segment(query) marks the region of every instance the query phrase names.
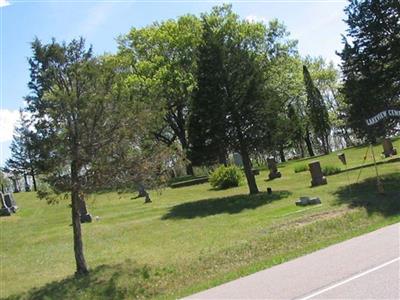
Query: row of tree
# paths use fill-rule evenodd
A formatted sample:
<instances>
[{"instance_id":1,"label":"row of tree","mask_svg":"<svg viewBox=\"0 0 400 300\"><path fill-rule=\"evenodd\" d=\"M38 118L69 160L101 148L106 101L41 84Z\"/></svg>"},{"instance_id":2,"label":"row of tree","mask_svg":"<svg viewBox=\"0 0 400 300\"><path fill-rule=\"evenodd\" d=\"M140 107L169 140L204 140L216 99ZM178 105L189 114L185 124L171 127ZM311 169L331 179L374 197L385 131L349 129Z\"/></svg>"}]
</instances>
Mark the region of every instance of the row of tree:
<instances>
[{"instance_id":1,"label":"row of tree","mask_svg":"<svg viewBox=\"0 0 400 300\"><path fill-rule=\"evenodd\" d=\"M389 0L381 2L372 0L361 3L353 0L347 9L352 44L346 42L342 53L345 82L341 85L337 69L320 58L300 58L294 41L281 23L275 20L268 24L248 22L239 18L229 5L217 7L199 17L188 15L138 29L134 28L127 34L119 38L118 52L112 55L94 56L91 48L87 49L82 38L68 43L59 43L53 40L47 45L36 39L32 44L33 56L29 59L31 78L29 83L30 93L26 98L27 106L15 135L11 150L14 157L7 161L7 172L40 176L55 194L70 193L75 257L78 274L88 273L83 251L80 218L80 210L84 203L84 194L98 189L123 187L135 185L157 186L168 177L169 170L183 161L188 174L193 174L193 165L226 164L229 153L238 152L242 155L245 173L250 193L257 193L258 189L252 170L252 159L269 154L278 154L283 162L287 154L303 156L330 152L332 147L332 136L339 136L349 145L356 136L373 138L394 130L397 123L384 124L372 133L360 120L374 111L374 105L386 98L384 107L398 107L399 91L396 69L399 65L399 45L398 4ZM369 94L368 103L360 101L360 95L371 83L369 65L381 83L370 88L375 92ZM376 17L382 22L387 36L383 42L374 37ZM373 49L386 56L381 69ZM362 20L364 14L373 26L365 25ZM386 90L384 96L378 94L378 88Z\"/></svg>"}]
</instances>

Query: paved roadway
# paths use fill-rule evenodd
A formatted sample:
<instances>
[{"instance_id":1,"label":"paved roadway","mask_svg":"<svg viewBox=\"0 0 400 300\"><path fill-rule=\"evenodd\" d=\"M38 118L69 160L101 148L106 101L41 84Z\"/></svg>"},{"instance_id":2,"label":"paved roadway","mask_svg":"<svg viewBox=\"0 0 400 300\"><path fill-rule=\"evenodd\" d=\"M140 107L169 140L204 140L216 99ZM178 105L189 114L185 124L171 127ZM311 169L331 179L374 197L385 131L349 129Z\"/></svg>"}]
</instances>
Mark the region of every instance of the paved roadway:
<instances>
[{"instance_id":1,"label":"paved roadway","mask_svg":"<svg viewBox=\"0 0 400 300\"><path fill-rule=\"evenodd\" d=\"M329 247L310 254L239 279L188 297L188 299L316 299L400 299L400 223L398 223Z\"/></svg>"}]
</instances>

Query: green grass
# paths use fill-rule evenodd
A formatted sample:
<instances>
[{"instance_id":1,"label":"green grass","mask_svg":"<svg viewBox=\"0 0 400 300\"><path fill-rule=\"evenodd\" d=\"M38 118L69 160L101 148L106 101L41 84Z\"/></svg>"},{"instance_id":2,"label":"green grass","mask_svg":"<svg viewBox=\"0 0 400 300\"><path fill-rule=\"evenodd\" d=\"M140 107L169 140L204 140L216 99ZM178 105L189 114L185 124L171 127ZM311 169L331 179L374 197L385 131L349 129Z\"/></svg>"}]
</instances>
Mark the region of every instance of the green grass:
<instances>
[{"instance_id":1,"label":"green grass","mask_svg":"<svg viewBox=\"0 0 400 300\"><path fill-rule=\"evenodd\" d=\"M152 204L143 204L143 199L132 199L136 194L110 192L93 195L88 199L89 210L95 216L101 216L99 221L83 225L84 244L87 261L92 270L89 276L77 278L73 276L74 266L72 247L72 231L70 225L70 209L67 201L51 206L37 199L34 193L20 193L15 196L21 209L15 216L0 219L1 233L0 257L2 266L0 282L1 297L13 299L85 299L178 298L285 261L357 235L400 221L400 161L393 158L390 162L379 157L379 169L386 191L385 196L377 195L374 178L375 171L372 166L328 176L328 185L310 188L310 177L308 173L293 173L293 165L299 162L289 162L281 165L282 178L266 181L268 171L263 171L256 178L260 190L265 191L270 186L274 192L271 196L263 192L254 196L249 196L246 184L226 190L213 190L208 183L176 189L166 188L160 192L151 192ZM361 164L366 148L357 147L345 151L350 167L356 167ZM298 196L319 196L323 205L301 208L293 205ZM342 166L335 154L319 157L321 164ZM354 183L361 170L359 184ZM395 145L400 150L400 141L396 140Z\"/></svg>"}]
</instances>

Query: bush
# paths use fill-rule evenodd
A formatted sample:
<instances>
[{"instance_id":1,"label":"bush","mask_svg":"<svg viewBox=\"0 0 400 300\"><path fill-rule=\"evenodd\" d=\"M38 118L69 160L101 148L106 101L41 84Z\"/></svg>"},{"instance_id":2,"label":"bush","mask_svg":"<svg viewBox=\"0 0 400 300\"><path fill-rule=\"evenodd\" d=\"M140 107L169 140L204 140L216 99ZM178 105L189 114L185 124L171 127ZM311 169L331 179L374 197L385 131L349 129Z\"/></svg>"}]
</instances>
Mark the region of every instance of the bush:
<instances>
[{"instance_id":1,"label":"bush","mask_svg":"<svg viewBox=\"0 0 400 300\"><path fill-rule=\"evenodd\" d=\"M329 166L324 166L322 169L323 175L326 176L336 174L341 172L341 168L339 167L333 166L327 165Z\"/></svg>"},{"instance_id":2,"label":"bush","mask_svg":"<svg viewBox=\"0 0 400 300\"><path fill-rule=\"evenodd\" d=\"M299 165L295 165L294 168L294 172L296 173L305 172L303 171L308 171L309 169L309 168L307 164L297 164Z\"/></svg>"},{"instance_id":3,"label":"bush","mask_svg":"<svg viewBox=\"0 0 400 300\"><path fill-rule=\"evenodd\" d=\"M232 187L238 187L243 177L242 172L238 167L234 166L221 166L214 170L211 174L209 180L212 187L220 189L224 189Z\"/></svg>"}]
</instances>

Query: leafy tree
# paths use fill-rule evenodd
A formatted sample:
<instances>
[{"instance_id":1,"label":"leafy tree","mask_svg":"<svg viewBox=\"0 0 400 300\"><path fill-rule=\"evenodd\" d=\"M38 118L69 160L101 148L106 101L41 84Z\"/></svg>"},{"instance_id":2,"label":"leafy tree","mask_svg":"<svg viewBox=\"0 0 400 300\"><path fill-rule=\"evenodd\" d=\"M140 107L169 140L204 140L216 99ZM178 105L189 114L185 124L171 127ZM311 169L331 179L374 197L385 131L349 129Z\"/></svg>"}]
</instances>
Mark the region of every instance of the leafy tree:
<instances>
[{"instance_id":1,"label":"leafy tree","mask_svg":"<svg viewBox=\"0 0 400 300\"><path fill-rule=\"evenodd\" d=\"M330 125L329 116L328 111L323 98L318 88L315 86L306 66L303 66L304 83L306 88L307 96L307 105L310 121L311 124L316 135L320 140L322 144L325 153L329 153L330 149L329 143Z\"/></svg>"},{"instance_id":2,"label":"leafy tree","mask_svg":"<svg viewBox=\"0 0 400 300\"><path fill-rule=\"evenodd\" d=\"M6 171L15 174L23 175L25 179L25 185L27 185L27 175L31 176L33 183L34 191L37 191L37 187L36 178L37 172L35 163L36 163L37 154L33 146L32 136L33 134L29 127L29 122L26 117L24 117L21 111L20 122L20 126L15 129L15 133L10 148L12 157L6 161Z\"/></svg>"},{"instance_id":3,"label":"leafy tree","mask_svg":"<svg viewBox=\"0 0 400 300\"><path fill-rule=\"evenodd\" d=\"M31 93L27 98L27 109L31 114L31 121L35 128L33 141L38 152L40 172L46 175L46 181L56 193L67 192L71 194L71 208L75 258L77 274L88 274L88 268L84 257L80 218L81 206L84 205L83 194L99 188L113 187L129 181L144 180L151 171L161 172L162 164L158 158L160 151L151 150L152 144L145 146L147 139L139 133L146 127L147 112L141 105L133 101L134 96L125 88L124 79L128 71L113 57L94 58L91 48L86 49L84 39L72 40L69 44L53 42L43 45L37 38L32 44L33 54L29 61L30 65L31 79L29 83ZM148 167L140 159L146 159L145 153L155 154L147 156Z\"/></svg>"},{"instance_id":4,"label":"leafy tree","mask_svg":"<svg viewBox=\"0 0 400 300\"><path fill-rule=\"evenodd\" d=\"M119 55L124 57L133 70L127 81L129 86L141 95L142 101L152 102L155 109L164 112L161 121L154 120L154 136L168 145L173 145L177 139L187 157L189 147L187 127L188 109L196 85L197 61L197 51L201 38L201 26L198 18L190 15L181 16L178 20L169 20L161 23L157 23L140 29L133 28L128 34L119 40L120 48ZM187 174L193 174L193 169L190 161L187 165Z\"/></svg>"},{"instance_id":5,"label":"leafy tree","mask_svg":"<svg viewBox=\"0 0 400 300\"><path fill-rule=\"evenodd\" d=\"M273 99L266 88L266 80L264 70L268 58L267 53L266 28L262 23L255 24L239 20L238 16L232 12L230 5L213 8L211 13L203 15L205 37L203 48L213 55L217 55L213 59L219 62L213 68L214 73L211 78L217 82L209 84L201 78L197 95L193 100L192 110L193 122L199 122L199 124L191 124L192 128L201 128L206 133L211 145L219 142L233 151L237 151L241 153L248 186L251 194L257 193L258 189L252 170L250 156L258 151L262 151L271 137L271 125L268 121L273 120L268 99ZM210 62L204 58L198 62L206 65L199 66L199 70L210 70ZM211 120L202 123L207 114ZM218 105L220 111L216 114L213 110ZM219 101L212 105L208 105L210 101ZM213 130L214 123L219 130ZM207 99L212 96L212 100Z\"/></svg>"},{"instance_id":6,"label":"leafy tree","mask_svg":"<svg viewBox=\"0 0 400 300\"><path fill-rule=\"evenodd\" d=\"M347 17L346 22L348 26L347 33L347 38L344 38L344 48L340 54L342 61L342 70L344 81L343 91L345 99L349 106L349 123L359 137L367 137L372 140L379 136L387 135L396 131L397 119L388 119L372 127L368 127L365 120L386 109L400 109L400 39L399 35L400 29L400 2L396 0L368 0L364 1L352 0L345 10Z\"/></svg>"}]
</instances>

